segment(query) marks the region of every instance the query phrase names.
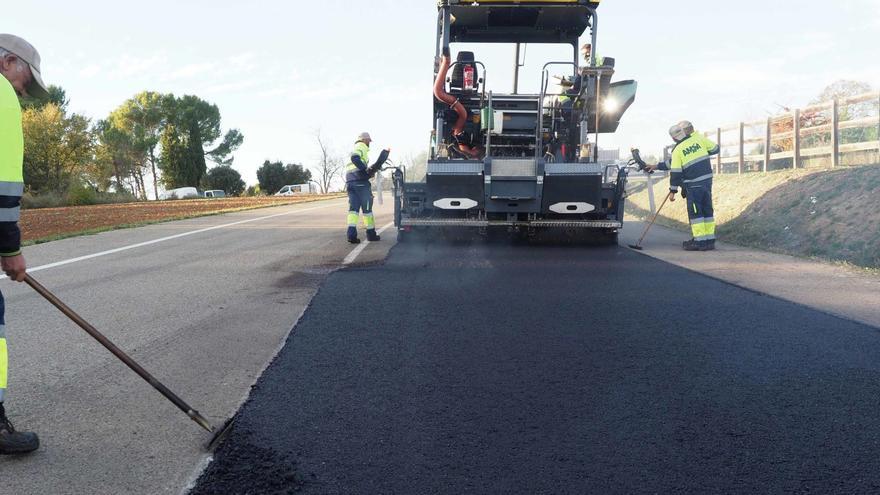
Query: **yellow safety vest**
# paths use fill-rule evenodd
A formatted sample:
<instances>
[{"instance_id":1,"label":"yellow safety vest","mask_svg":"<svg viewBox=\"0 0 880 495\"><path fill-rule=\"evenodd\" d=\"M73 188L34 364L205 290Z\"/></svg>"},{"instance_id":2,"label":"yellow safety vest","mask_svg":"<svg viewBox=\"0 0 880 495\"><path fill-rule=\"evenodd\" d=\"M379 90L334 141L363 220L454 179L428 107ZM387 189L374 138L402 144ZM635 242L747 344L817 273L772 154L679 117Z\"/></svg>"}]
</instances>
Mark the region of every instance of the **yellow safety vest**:
<instances>
[{"instance_id":1,"label":"yellow safety vest","mask_svg":"<svg viewBox=\"0 0 880 495\"><path fill-rule=\"evenodd\" d=\"M361 171L353 162L349 162L346 168L346 182L369 180L369 177L365 171ZM358 141L355 146L350 156L355 155L359 156L362 162L367 166L369 166L368 160L369 158L369 146L362 141Z\"/></svg>"},{"instance_id":2,"label":"yellow safety vest","mask_svg":"<svg viewBox=\"0 0 880 495\"><path fill-rule=\"evenodd\" d=\"M0 77L0 196L7 196L20 197L23 193L23 158L24 146L21 109L18 97L13 87L5 77ZM0 222L18 222L20 213L20 207L13 208L0 208Z\"/></svg>"}]
</instances>

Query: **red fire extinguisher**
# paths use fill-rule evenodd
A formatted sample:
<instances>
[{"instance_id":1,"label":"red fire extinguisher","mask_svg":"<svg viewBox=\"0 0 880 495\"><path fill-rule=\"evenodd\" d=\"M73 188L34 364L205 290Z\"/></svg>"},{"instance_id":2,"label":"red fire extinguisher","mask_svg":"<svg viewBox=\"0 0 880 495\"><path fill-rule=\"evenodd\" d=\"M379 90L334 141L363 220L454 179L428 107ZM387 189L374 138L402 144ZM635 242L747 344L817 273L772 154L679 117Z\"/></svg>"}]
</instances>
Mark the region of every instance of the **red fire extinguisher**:
<instances>
[{"instance_id":1,"label":"red fire extinguisher","mask_svg":"<svg viewBox=\"0 0 880 495\"><path fill-rule=\"evenodd\" d=\"M463 77L464 81L463 88L466 91L472 91L474 88L475 71L473 65L465 65L463 72Z\"/></svg>"}]
</instances>

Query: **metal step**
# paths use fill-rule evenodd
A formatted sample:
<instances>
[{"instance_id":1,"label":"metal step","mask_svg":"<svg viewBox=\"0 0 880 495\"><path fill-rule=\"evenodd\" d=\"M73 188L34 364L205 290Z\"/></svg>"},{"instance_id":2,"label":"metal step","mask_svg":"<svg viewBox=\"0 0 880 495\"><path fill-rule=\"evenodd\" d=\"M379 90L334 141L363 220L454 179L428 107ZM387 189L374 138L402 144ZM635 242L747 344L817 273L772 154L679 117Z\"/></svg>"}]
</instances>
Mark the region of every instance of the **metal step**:
<instances>
[{"instance_id":1,"label":"metal step","mask_svg":"<svg viewBox=\"0 0 880 495\"><path fill-rule=\"evenodd\" d=\"M570 220L545 220L523 221L485 220L459 219L431 219L411 218L403 217L401 221L401 226L406 227L432 226L443 227L475 227L479 228L486 227L524 227L547 228L584 228L607 229L619 229L623 227L622 223L617 221L589 220L574 221Z\"/></svg>"}]
</instances>

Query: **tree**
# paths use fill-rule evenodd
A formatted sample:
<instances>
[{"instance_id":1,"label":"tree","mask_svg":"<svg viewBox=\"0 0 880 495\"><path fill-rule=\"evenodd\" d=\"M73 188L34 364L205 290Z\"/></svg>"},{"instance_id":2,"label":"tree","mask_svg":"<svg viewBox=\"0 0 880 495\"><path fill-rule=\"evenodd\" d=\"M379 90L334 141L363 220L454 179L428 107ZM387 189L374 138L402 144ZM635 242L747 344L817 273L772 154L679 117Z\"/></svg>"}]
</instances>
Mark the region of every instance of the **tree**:
<instances>
[{"instance_id":1,"label":"tree","mask_svg":"<svg viewBox=\"0 0 880 495\"><path fill-rule=\"evenodd\" d=\"M838 80L825 88L810 104L814 105L873 92L873 88L869 83L849 80ZM838 114L840 122L876 116L877 112L877 100L873 100L849 105L840 105ZM861 142L877 140L877 126L846 129L840 130L840 138L842 142Z\"/></svg>"},{"instance_id":2,"label":"tree","mask_svg":"<svg viewBox=\"0 0 880 495\"><path fill-rule=\"evenodd\" d=\"M225 191L228 195L237 196L241 195L245 188L245 183L242 179L240 173L235 170L229 165L223 165L212 168L208 171L206 176L205 183L207 189L220 189Z\"/></svg>"},{"instance_id":3,"label":"tree","mask_svg":"<svg viewBox=\"0 0 880 495\"><path fill-rule=\"evenodd\" d=\"M203 147L203 155L219 165L231 164L232 159L229 155L239 148L243 141L243 134L238 129L231 129L223 136L220 125L221 119L219 110L217 106L192 95L185 95L178 99L171 99L168 103L176 122L189 124L185 127L191 131L190 136L197 130L199 138ZM223 137L219 144L215 144L222 134ZM205 146L214 148L205 151Z\"/></svg>"},{"instance_id":4,"label":"tree","mask_svg":"<svg viewBox=\"0 0 880 495\"><path fill-rule=\"evenodd\" d=\"M197 186L198 184L187 183L185 167L187 152L186 145L175 124L168 124L165 128L160 138L161 151L160 158L160 168L162 171L162 182L167 189L172 189L180 187Z\"/></svg>"},{"instance_id":5,"label":"tree","mask_svg":"<svg viewBox=\"0 0 880 495\"><path fill-rule=\"evenodd\" d=\"M169 95L163 101L166 122L160 141L162 152L160 159L160 168L163 172L162 183L169 188L199 185L204 177L207 169L206 158L222 165L231 164L232 160L230 156L243 142L243 135L236 129L229 130L218 145L214 145L221 137L219 108L195 96L188 95L178 98ZM214 148L206 152L205 146Z\"/></svg>"},{"instance_id":6,"label":"tree","mask_svg":"<svg viewBox=\"0 0 880 495\"><path fill-rule=\"evenodd\" d=\"M326 194L329 190L335 178L340 175L343 170L344 162L342 158L331 153L329 145L324 141L320 128L313 133L319 149L319 159L317 167L318 184L322 193Z\"/></svg>"},{"instance_id":7,"label":"tree","mask_svg":"<svg viewBox=\"0 0 880 495\"><path fill-rule=\"evenodd\" d=\"M100 120L94 125L93 132L96 139L95 158L96 166L109 170L110 176L110 185L118 192L127 192L137 197L141 197L140 191L135 185L133 170L133 165L137 158L137 153L134 145L130 140L128 135L122 132L106 120Z\"/></svg>"},{"instance_id":8,"label":"tree","mask_svg":"<svg viewBox=\"0 0 880 495\"><path fill-rule=\"evenodd\" d=\"M416 155L409 155L407 158L407 166L406 170L407 180L413 182L420 182L425 180L427 169L428 154L427 151L423 151Z\"/></svg>"},{"instance_id":9,"label":"tree","mask_svg":"<svg viewBox=\"0 0 880 495\"><path fill-rule=\"evenodd\" d=\"M311 171L306 169L302 164L287 164L285 167L285 176L286 184L304 184L309 182L312 176Z\"/></svg>"},{"instance_id":10,"label":"tree","mask_svg":"<svg viewBox=\"0 0 880 495\"><path fill-rule=\"evenodd\" d=\"M260 190L268 194L272 194L282 188L286 184L285 172L283 163L279 161L273 162L266 160L263 164L257 171L257 177Z\"/></svg>"},{"instance_id":11,"label":"tree","mask_svg":"<svg viewBox=\"0 0 880 495\"><path fill-rule=\"evenodd\" d=\"M18 98L23 109L32 109L30 108L40 109L51 103L59 107L61 110L66 112L69 101L66 95L66 92L61 86L51 85L46 88L50 96L45 100L27 97L28 98Z\"/></svg>"},{"instance_id":12,"label":"tree","mask_svg":"<svg viewBox=\"0 0 880 495\"><path fill-rule=\"evenodd\" d=\"M267 194L272 194L277 191L285 185L300 184L308 183L311 179L311 171L307 170L300 164L291 164L285 165L280 161L272 162L267 159L257 171L257 176L260 189Z\"/></svg>"},{"instance_id":13,"label":"tree","mask_svg":"<svg viewBox=\"0 0 880 495\"><path fill-rule=\"evenodd\" d=\"M89 126L90 122L88 118L78 114L66 115L63 109L53 103L49 103L39 108L27 108L22 113L22 124L24 136L24 181L29 191L38 193L51 191L61 193L65 192L73 181L81 181L86 171L86 166L91 163L94 146L94 139Z\"/></svg>"},{"instance_id":14,"label":"tree","mask_svg":"<svg viewBox=\"0 0 880 495\"><path fill-rule=\"evenodd\" d=\"M144 166L149 165L153 180L153 190L155 197L158 197L158 175L157 171L158 159L156 152L166 121L165 106L168 98L173 97L154 92L144 91L127 100L109 115L108 121L119 130L129 135L129 139L143 155L143 159L139 160Z\"/></svg>"}]
</instances>

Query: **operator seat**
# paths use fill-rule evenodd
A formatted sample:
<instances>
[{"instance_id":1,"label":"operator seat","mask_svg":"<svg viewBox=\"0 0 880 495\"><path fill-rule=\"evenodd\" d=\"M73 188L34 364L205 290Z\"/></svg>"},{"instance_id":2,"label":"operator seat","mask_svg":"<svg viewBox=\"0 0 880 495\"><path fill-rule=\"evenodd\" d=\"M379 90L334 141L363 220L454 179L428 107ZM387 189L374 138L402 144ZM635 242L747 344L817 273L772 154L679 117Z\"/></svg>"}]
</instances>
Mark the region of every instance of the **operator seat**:
<instances>
[{"instance_id":1,"label":"operator seat","mask_svg":"<svg viewBox=\"0 0 880 495\"><path fill-rule=\"evenodd\" d=\"M479 80L480 77L478 65L474 63L475 59L473 52L465 51L459 51L456 58L457 65L453 66L450 84L450 91L463 91L464 81L464 69L466 65L473 67L474 71L474 92L478 91L480 85Z\"/></svg>"}]
</instances>

